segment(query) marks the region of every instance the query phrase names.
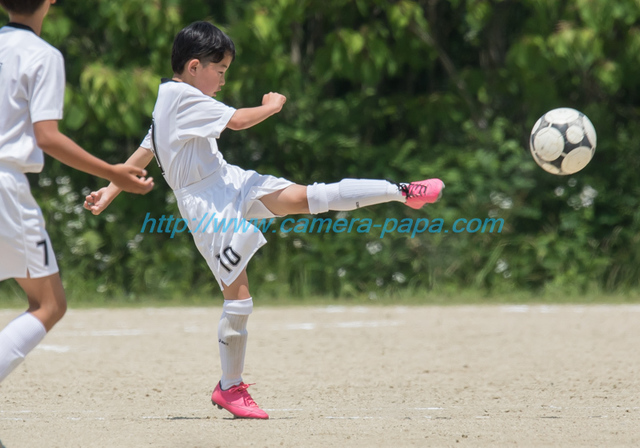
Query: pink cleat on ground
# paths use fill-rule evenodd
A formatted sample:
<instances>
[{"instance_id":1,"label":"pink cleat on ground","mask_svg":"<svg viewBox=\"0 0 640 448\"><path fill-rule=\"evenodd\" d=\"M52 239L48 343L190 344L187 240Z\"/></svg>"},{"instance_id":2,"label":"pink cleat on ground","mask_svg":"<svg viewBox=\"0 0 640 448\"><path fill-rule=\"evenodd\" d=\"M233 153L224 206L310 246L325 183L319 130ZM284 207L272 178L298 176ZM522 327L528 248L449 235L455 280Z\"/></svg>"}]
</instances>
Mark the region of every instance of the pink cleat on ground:
<instances>
[{"instance_id":1,"label":"pink cleat on ground","mask_svg":"<svg viewBox=\"0 0 640 448\"><path fill-rule=\"evenodd\" d=\"M398 184L401 191L406 200L405 204L414 209L419 209L427 203L435 203L441 198L443 190L445 186L441 179L428 179L427 180L412 182L408 184L404 183Z\"/></svg>"},{"instance_id":2,"label":"pink cleat on ground","mask_svg":"<svg viewBox=\"0 0 640 448\"><path fill-rule=\"evenodd\" d=\"M220 409L225 409L231 413L237 418L244 418L267 419L269 418L268 414L258 407L258 406L247 391L247 389L250 385L243 383L232 387L227 390L222 390L219 382L211 395L212 403Z\"/></svg>"}]
</instances>

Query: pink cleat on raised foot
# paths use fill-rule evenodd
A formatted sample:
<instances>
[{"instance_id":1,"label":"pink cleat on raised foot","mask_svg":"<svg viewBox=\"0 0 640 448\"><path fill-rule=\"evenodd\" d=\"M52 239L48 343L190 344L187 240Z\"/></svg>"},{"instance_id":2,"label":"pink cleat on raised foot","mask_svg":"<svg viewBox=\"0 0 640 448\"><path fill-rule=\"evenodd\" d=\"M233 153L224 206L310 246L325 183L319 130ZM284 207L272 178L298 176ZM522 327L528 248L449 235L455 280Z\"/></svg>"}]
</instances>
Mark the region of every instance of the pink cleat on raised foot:
<instances>
[{"instance_id":1,"label":"pink cleat on raised foot","mask_svg":"<svg viewBox=\"0 0 640 448\"><path fill-rule=\"evenodd\" d=\"M232 387L227 390L222 390L219 382L211 395L212 403L220 409L226 409L237 418L244 418L267 419L269 418L268 414L258 407L258 406L247 391L247 389L250 385L243 383Z\"/></svg>"},{"instance_id":2,"label":"pink cleat on raised foot","mask_svg":"<svg viewBox=\"0 0 640 448\"><path fill-rule=\"evenodd\" d=\"M397 184L406 200L405 204L414 209L420 209L425 203L435 203L441 198L443 190L445 186L441 179L428 179L427 180L412 182L408 184L404 183Z\"/></svg>"}]
</instances>

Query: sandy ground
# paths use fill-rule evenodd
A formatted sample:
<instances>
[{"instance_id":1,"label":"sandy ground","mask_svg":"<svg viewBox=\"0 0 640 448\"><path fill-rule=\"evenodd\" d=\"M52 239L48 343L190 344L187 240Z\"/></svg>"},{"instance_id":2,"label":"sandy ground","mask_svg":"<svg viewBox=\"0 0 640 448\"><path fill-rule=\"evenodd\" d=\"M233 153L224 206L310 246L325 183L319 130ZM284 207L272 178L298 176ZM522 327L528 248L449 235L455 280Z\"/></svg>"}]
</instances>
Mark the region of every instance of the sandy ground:
<instances>
[{"instance_id":1,"label":"sandy ground","mask_svg":"<svg viewBox=\"0 0 640 448\"><path fill-rule=\"evenodd\" d=\"M186 308L97 310L72 310L0 387L0 439L7 448L54 447L356 447L454 446L493 447L524 446L585 447L640 446L640 306L351 307L257 308L250 319L245 381L258 383L250 389L255 400L271 415L268 421L233 420L228 412L212 407L209 396L219 376L216 329L220 308ZM0 327L16 316L16 311L0 310Z\"/></svg>"}]
</instances>

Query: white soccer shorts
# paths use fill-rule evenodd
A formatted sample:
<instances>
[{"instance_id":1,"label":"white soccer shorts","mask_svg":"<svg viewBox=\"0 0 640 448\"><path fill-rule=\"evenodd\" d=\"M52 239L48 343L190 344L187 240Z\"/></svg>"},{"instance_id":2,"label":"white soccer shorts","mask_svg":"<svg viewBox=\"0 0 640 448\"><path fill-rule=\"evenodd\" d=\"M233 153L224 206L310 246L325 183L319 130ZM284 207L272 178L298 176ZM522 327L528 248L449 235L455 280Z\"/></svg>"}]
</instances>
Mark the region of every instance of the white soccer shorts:
<instances>
[{"instance_id":1,"label":"white soccer shorts","mask_svg":"<svg viewBox=\"0 0 640 448\"><path fill-rule=\"evenodd\" d=\"M0 281L10 278L38 278L54 274L59 271L55 255L48 235L45 229L45 223L42 212L31 193L29 184L26 175L12 167L0 165Z\"/></svg>"},{"instance_id":2,"label":"white soccer shorts","mask_svg":"<svg viewBox=\"0 0 640 448\"><path fill-rule=\"evenodd\" d=\"M283 189L293 184L289 180L242 169L236 166L224 163L215 173L196 183L174 191L182 217L187 221L189 230L200 252L206 260L221 289L224 289L223 284L230 285L246 267L249 260L266 241L262 233L250 223L245 223L244 220L261 219L268 219L276 217L262 203L259 199L266 195ZM226 231L222 228L223 220L227 227Z\"/></svg>"}]
</instances>

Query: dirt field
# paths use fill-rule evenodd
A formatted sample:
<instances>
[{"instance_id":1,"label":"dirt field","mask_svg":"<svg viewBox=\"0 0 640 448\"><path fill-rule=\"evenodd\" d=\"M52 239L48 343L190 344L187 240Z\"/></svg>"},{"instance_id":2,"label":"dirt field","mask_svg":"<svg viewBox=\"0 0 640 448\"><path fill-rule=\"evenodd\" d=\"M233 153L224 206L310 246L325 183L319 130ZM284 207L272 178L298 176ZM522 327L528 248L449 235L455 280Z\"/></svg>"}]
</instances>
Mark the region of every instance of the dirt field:
<instances>
[{"instance_id":1,"label":"dirt field","mask_svg":"<svg viewBox=\"0 0 640 448\"><path fill-rule=\"evenodd\" d=\"M595 447L640 446L640 306L558 306L262 308L258 305L250 320L245 382L258 383L250 389L255 399L272 417L266 421L233 420L229 414L210 405L210 394L219 376L216 330L221 308L181 308L72 311L0 386L0 439L7 448L54 447L301 447L516 446ZM16 311L0 310L0 327L17 315Z\"/></svg>"}]
</instances>

